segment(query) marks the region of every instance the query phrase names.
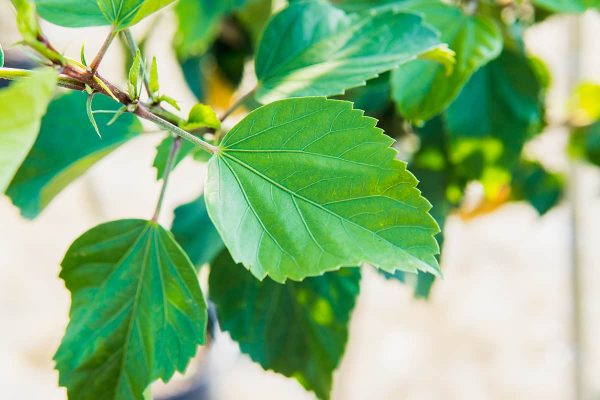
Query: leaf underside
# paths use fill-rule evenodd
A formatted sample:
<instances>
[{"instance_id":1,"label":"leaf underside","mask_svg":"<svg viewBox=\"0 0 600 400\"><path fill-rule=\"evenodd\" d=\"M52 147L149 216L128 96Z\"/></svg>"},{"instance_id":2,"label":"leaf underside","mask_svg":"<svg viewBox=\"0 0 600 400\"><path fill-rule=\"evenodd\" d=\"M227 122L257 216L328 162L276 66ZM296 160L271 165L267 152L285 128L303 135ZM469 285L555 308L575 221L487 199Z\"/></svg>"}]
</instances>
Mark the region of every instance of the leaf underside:
<instances>
[{"instance_id":1,"label":"leaf underside","mask_svg":"<svg viewBox=\"0 0 600 400\"><path fill-rule=\"evenodd\" d=\"M242 262L259 280L268 275L276 281L299 280L341 267L359 265L366 262L390 272L400 269L409 272L421 270L437 274L440 270L434 255L440 251L434 237L439 227L428 213L430 205L416 188L416 180L390 146L394 142L375 126L376 120L363 116L362 111L352 109L352 103L322 98L301 98L278 101L255 110L229 132L223 141L221 151L210 160L205 193L209 214L236 262Z\"/></svg>"},{"instance_id":2,"label":"leaf underside","mask_svg":"<svg viewBox=\"0 0 600 400\"><path fill-rule=\"evenodd\" d=\"M175 371L183 371L199 345L205 341L206 308L196 275L190 261L168 232L153 222L141 220L120 220L100 225L85 233L72 244L64 258L60 275L72 296L70 322L62 342L54 358L60 374L60 385L67 387L69 398L85 400L117 399L122 400L143 400L145 388L156 379L169 380Z\"/></svg>"}]
</instances>

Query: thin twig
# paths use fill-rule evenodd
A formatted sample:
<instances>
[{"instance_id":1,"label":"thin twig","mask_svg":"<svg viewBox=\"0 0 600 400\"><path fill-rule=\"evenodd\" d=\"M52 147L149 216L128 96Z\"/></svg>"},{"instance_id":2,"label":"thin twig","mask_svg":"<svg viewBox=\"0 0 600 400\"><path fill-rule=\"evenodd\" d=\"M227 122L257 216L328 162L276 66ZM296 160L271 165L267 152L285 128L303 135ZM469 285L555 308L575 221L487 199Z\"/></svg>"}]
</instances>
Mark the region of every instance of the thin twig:
<instances>
[{"instance_id":1,"label":"thin twig","mask_svg":"<svg viewBox=\"0 0 600 400\"><path fill-rule=\"evenodd\" d=\"M174 165L175 160L181 144L181 137L175 137L172 144L169 154L163 177L163 183L159 197L152 220L152 221L157 222L162 206L166 192L169 180L170 175Z\"/></svg>"},{"instance_id":2,"label":"thin twig","mask_svg":"<svg viewBox=\"0 0 600 400\"><path fill-rule=\"evenodd\" d=\"M102 46L91 63L90 63L89 67L92 73L96 72L104 56L118 32L116 29L112 29L111 31L105 40Z\"/></svg>"},{"instance_id":3,"label":"thin twig","mask_svg":"<svg viewBox=\"0 0 600 400\"><path fill-rule=\"evenodd\" d=\"M254 94L256 89L255 88L250 91L241 97L222 114L219 118L222 122L223 121L231 115L236 109L242 105L251 98Z\"/></svg>"}]
</instances>

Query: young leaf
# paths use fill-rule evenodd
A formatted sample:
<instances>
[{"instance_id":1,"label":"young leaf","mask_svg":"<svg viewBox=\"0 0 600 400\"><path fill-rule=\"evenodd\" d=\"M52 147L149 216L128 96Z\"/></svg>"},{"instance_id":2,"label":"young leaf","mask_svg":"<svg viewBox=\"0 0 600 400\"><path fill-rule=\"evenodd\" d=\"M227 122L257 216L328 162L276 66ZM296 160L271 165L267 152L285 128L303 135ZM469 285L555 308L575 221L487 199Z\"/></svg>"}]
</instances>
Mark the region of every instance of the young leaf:
<instances>
[{"instance_id":1,"label":"young leaf","mask_svg":"<svg viewBox=\"0 0 600 400\"><path fill-rule=\"evenodd\" d=\"M39 33L39 27L36 12L36 7L28 0L11 0L17 12L17 26L20 34L25 41L36 41Z\"/></svg>"},{"instance_id":2,"label":"young leaf","mask_svg":"<svg viewBox=\"0 0 600 400\"><path fill-rule=\"evenodd\" d=\"M341 94L353 87L364 85L366 80L376 77L380 73L393 69L440 44L437 33L424 24L420 16L389 11L371 15L348 15L334 6L320 2L300 2L292 4L271 19L264 31L256 57L256 72L259 82L255 98L264 104L281 98L320 95L324 96Z\"/></svg>"},{"instance_id":3,"label":"young leaf","mask_svg":"<svg viewBox=\"0 0 600 400\"><path fill-rule=\"evenodd\" d=\"M196 274L188 258L169 232L153 222L142 220L120 220L99 225L79 237L68 250L62 263L61 277L72 296L69 326L54 359L60 375L59 383L68 389L69 399L142 399L145 389L158 378L168 381L176 371L183 372L197 350L197 346L204 343L207 318L206 307Z\"/></svg>"},{"instance_id":4,"label":"young leaf","mask_svg":"<svg viewBox=\"0 0 600 400\"><path fill-rule=\"evenodd\" d=\"M39 131L42 117L46 112L47 107L53 95L57 79L57 73L51 69L43 69L35 72L29 77L14 83L8 87L0 90L0 143L0 194L4 192L34 143Z\"/></svg>"},{"instance_id":5,"label":"young leaf","mask_svg":"<svg viewBox=\"0 0 600 400\"><path fill-rule=\"evenodd\" d=\"M307 389L313 391L321 399L329 399L332 383L332 376L343 355L348 336L348 326L359 290L360 270L356 267L327 273L320 277L308 278L302 282L288 282L282 285L267 279L260 283L233 261L230 255L224 250L212 264L209 281L210 297L216 304L217 316L221 327L230 334L232 338L239 343L240 349L263 367L296 379Z\"/></svg>"},{"instance_id":6,"label":"young leaf","mask_svg":"<svg viewBox=\"0 0 600 400\"><path fill-rule=\"evenodd\" d=\"M208 262L212 261L216 255L220 253L224 246L219 234L209 217L206 208L204 196L201 196L193 201L180 206L175 209L173 224L171 230L176 240L186 252L195 266L199 267Z\"/></svg>"},{"instance_id":7,"label":"young leaf","mask_svg":"<svg viewBox=\"0 0 600 400\"><path fill-rule=\"evenodd\" d=\"M175 7L175 12L178 22L178 26L174 41L174 45L179 59L184 60L195 56L202 55L208 48L217 36L221 19L227 14L234 10L242 7L249 0L179 0Z\"/></svg>"},{"instance_id":8,"label":"young leaf","mask_svg":"<svg viewBox=\"0 0 600 400\"><path fill-rule=\"evenodd\" d=\"M139 49L136 51L136 55L130 68L128 76L129 80L128 79L129 94L131 99L134 100L139 97L139 88L140 84L139 77L141 66L142 61L141 58L141 53Z\"/></svg>"},{"instance_id":9,"label":"young leaf","mask_svg":"<svg viewBox=\"0 0 600 400\"><path fill-rule=\"evenodd\" d=\"M93 165L116 148L141 132L142 127L136 117L130 114L124 115L112 126L103 128L103 139L99 138L88 120L86 112L86 93L73 92L59 97L50 103L47 115L43 118L39 136L26 159L17 172L6 193L15 205L20 208L22 215L27 218L35 218L62 189L84 173ZM108 98L98 97L95 104L104 109L118 109L118 105ZM103 114L97 116L97 122L104 126L111 116ZM16 112L12 115L21 115Z\"/></svg>"},{"instance_id":10,"label":"young leaf","mask_svg":"<svg viewBox=\"0 0 600 400\"><path fill-rule=\"evenodd\" d=\"M91 26L112 25L119 29L123 29L138 22L142 19L163 7L175 1L176 0L88 0L84 1L80 0L35 0L40 15L45 19L55 24L67 27L82 27Z\"/></svg>"},{"instance_id":11,"label":"young leaf","mask_svg":"<svg viewBox=\"0 0 600 400\"><path fill-rule=\"evenodd\" d=\"M101 140L102 136L100 132L96 121L94 115L92 108L92 104L94 95L93 93L90 93L87 98L86 105L86 110L88 117L89 120L97 134Z\"/></svg>"},{"instance_id":12,"label":"young leaf","mask_svg":"<svg viewBox=\"0 0 600 400\"><path fill-rule=\"evenodd\" d=\"M150 92L154 94L158 93L160 89L158 73L158 70L156 57L153 57L150 72L149 82L149 86Z\"/></svg>"},{"instance_id":13,"label":"young leaf","mask_svg":"<svg viewBox=\"0 0 600 400\"><path fill-rule=\"evenodd\" d=\"M181 125L182 128L186 130L193 130L205 127L207 127L215 129L219 129L221 125L220 121L215 112L213 108L207 105L199 103L193 106L189 113L188 120L186 123Z\"/></svg>"},{"instance_id":14,"label":"young leaf","mask_svg":"<svg viewBox=\"0 0 600 400\"><path fill-rule=\"evenodd\" d=\"M390 273L398 269L410 272L419 270L440 273L435 256L439 250L434 237L439 228L428 212L430 205L416 188L417 181L390 146L394 142L375 126L376 120L364 116L361 110L353 110L350 102L315 97L283 100L262 107L252 112L226 135L219 151L210 161L205 193L209 214L236 262L242 262L259 280L268 275L276 281L299 280L345 266L357 265L367 262Z\"/></svg>"},{"instance_id":15,"label":"young leaf","mask_svg":"<svg viewBox=\"0 0 600 400\"><path fill-rule=\"evenodd\" d=\"M492 19L482 16L474 16L468 15L456 7L440 3L417 3L416 7L407 7L408 10L419 11L425 16L425 21L442 32L441 40L447 43L456 54L456 61L449 76L444 66L427 60L418 60L402 65L396 70L392 71L392 94L399 112L406 118L412 120L427 120L443 111L456 97L469 78L478 68L499 55L502 47L502 35L499 28Z\"/></svg>"}]
</instances>

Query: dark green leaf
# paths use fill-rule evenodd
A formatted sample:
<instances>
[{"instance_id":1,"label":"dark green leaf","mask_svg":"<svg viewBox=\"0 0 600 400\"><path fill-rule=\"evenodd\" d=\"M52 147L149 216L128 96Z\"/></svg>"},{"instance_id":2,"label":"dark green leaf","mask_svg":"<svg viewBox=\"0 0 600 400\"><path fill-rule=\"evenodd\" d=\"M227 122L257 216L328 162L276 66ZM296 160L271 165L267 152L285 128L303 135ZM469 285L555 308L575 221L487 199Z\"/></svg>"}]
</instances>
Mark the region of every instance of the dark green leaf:
<instances>
[{"instance_id":1,"label":"dark green leaf","mask_svg":"<svg viewBox=\"0 0 600 400\"><path fill-rule=\"evenodd\" d=\"M264 103L287 97L343 94L345 90L362 85L369 80L410 60L440 44L437 33L423 23L420 16L389 11L373 15L348 15L336 7L320 2L298 2L290 5L271 19L264 31L256 57L256 72L259 82L255 98Z\"/></svg>"},{"instance_id":2,"label":"dark green leaf","mask_svg":"<svg viewBox=\"0 0 600 400\"><path fill-rule=\"evenodd\" d=\"M482 16L472 16L466 14L458 8L440 3L429 2L424 4L420 3L412 7L407 5L406 9L423 13L426 22L430 24L441 32L441 41L448 43L450 47L456 54L456 60L452 72L448 75L443 65L428 60L416 60L401 66L392 72L393 95L400 113L406 118L412 120L427 120L443 111L455 98L469 78L478 68L499 55L502 47L502 36L499 28L492 19Z\"/></svg>"},{"instance_id":3,"label":"dark green leaf","mask_svg":"<svg viewBox=\"0 0 600 400\"><path fill-rule=\"evenodd\" d=\"M209 217L206 208L204 196L200 196L196 200L175 208L173 224L171 230L177 241L187 253L195 266L199 267L208 262L212 261L217 254L223 249L224 245L218 232Z\"/></svg>"},{"instance_id":4,"label":"dark green leaf","mask_svg":"<svg viewBox=\"0 0 600 400\"><path fill-rule=\"evenodd\" d=\"M542 165L536 162L528 161L521 161L513 172L513 176L511 186L512 200L524 200L531 204L541 216L557 204L562 196L564 188L564 179L561 175L547 171Z\"/></svg>"},{"instance_id":5,"label":"dark green leaf","mask_svg":"<svg viewBox=\"0 0 600 400\"><path fill-rule=\"evenodd\" d=\"M282 285L267 279L260 283L233 261L228 253L224 250L211 265L209 283L211 300L215 302L220 325L240 345L240 349L263 367L296 379L307 389L316 393L319 398L328 399L331 388L333 371L337 368L344 351L348 336L348 324L359 291L360 273L359 268L349 268L327 273L320 277L308 278L302 282L288 282Z\"/></svg>"},{"instance_id":6,"label":"dark green leaf","mask_svg":"<svg viewBox=\"0 0 600 400\"><path fill-rule=\"evenodd\" d=\"M241 262L256 276L261 279L268 275L276 281L299 280L345 266L359 265L365 261L390 273L398 269L410 272L421 270L437 273L439 267L435 258L438 248L434 236L438 231L437 225L428 212L430 205L415 187L417 182L404 163L396 158L397 152L389 146L394 142L375 126L376 120L365 116L348 102L315 97L283 100L262 107L252 112L224 137L220 152L210 160L205 195L210 216L235 260Z\"/></svg>"},{"instance_id":7,"label":"dark green leaf","mask_svg":"<svg viewBox=\"0 0 600 400\"><path fill-rule=\"evenodd\" d=\"M535 72L526 56L522 53L506 49L499 58L491 62L475 73L449 108L446 115L447 128L451 136L452 160L467 178L481 180L489 193L495 192L510 182L510 172L518 160L525 141L541 131L543 119L542 112L543 106L542 87Z\"/></svg>"},{"instance_id":8,"label":"dark green leaf","mask_svg":"<svg viewBox=\"0 0 600 400\"><path fill-rule=\"evenodd\" d=\"M25 78L0 91L0 193L4 193L15 174L36 140L40 127L42 118L53 95L57 79L57 75L51 68L33 72L31 77Z\"/></svg>"},{"instance_id":9,"label":"dark green leaf","mask_svg":"<svg viewBox=\"0 0 600 400\"><path fill-rule=\"evenodd\" d=\"M136 117L130 114L124 115L110 127L104 127L102 140L98 137L88 120L86 112L86 100L87 94L74 92L57 98L49 104L47 115L43 118L39 136L23 164L19 169L7 190L7 194L26 218L35 218L62 189L85 172L96 162L141 131L142 127ZM119 105L108 98L98 97L95 104L102 109L118 109ZM102 127L110 119L110 115L102 114L97 117L97 121Z\"/></svg>"},{"instance_id":10,"label":"dark green leaf","mask_svg":"<svg viewBox=\"0 0 600 400\"><path fill-rule=\"evenodd\" d=\"M60 275L72 296L69 327L54 358L60 375L59 385L66 387L70 398L81 400L117 399L122 400L142 400L145 389L156 379L168 381L176 371L183 372L197 350L197 346L204 343L207 318L205 302L194 270L189 260L168 231L153 222L141 220L120 220L100 225L85 233L72 244L64 258Z\"/></svg>"},{"instance_id":11,"label":"dark green leaf","mask_svg":"<svg viewBox=\"0 0 600 400\"><path fill-rule=\"evenodd\" d=\"M175 7L175 11L178 21L178 27L175 39L175 47L179 58L184 59L201 55L207 50L217 36L221 19L226 15L234 10L242 7L249 0L179 0Z\"/></svg>"}]
</instances>

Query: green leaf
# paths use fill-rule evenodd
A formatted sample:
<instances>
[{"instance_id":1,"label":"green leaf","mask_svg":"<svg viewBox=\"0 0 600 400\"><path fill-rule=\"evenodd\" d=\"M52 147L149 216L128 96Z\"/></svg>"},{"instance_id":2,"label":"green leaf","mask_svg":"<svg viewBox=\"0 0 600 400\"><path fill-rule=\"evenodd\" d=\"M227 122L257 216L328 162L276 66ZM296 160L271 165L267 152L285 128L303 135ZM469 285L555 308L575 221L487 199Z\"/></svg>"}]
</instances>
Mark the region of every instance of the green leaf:
<instances>
[{"instance_id":1,"label":"green leaf","mask_svg":"<svg viewBox=\"0 0 600 400\"><path fill-rule=\"evenodd\" d=\"M256 97L260 102L267 103L281 98L320 95L325 96L343 94L345 90L362 85L367 81L410 60L440 44L437 33L423 23L420 16L391 11L374 14L348 15L334 6L320 2L297 2L290 5L271 19L264 31L256 57L256 73L259 81Z\"/></svg>"},{"instance_id":2,"label":"green leaf","mask_svg":"<svg viewBox=\"0 0 600 400\"><path fill-rule=\"evenodd\" d=\"M0 143L0 193L4 193L12 179L34 143L39 131L42 118L53 95L57 79L57 73L51 69L46 69L34 72L31 76L14 83L8 87L0 90Z\"/></svg>"},{"instance_id":3,"label":"green leaf","mask_svg":"<svg viewBox=\"0 0 600 400\"><path fill-rule=\"evenodd\" d=\"M581 13L589 9L600 9L600 1L596 0L533 0L532 3L537 6L549 11L560 13Z\"/></svg>"},{"instance_id":4,"label":"green leaf","mask_svg":"<svg viewBox=\"0 0 600 400\"><path fill-rule=\"evenodd\" d=\"M505 49L501 56L476 72L446 112L446 123L451 139L451 157L455 165L459 166L464 176L469 179L482 180L487 192L491 196L510 182L511 169L515 166L520 156L525 141L541 131L543 119L542 112L543 106L542 87L526 55L516 51Z\"/></svg>"},{"instance_id":5,"label":"green leaf","mask_svg":"<svg viewBox=\"0 0 600 400\"><path fill-rule=\"evenodd\" d=\"M88 118L99 138L103 138L99 130L97 123L95 119L93 110L92 109L92 105L94 94L90 93L88 96L86 103L86 110L88 117Z\"/></svg>"},{"instance_id":6,"label":"green leaf","mask_svg":"<svg viewBox=\"0 0 600 400\"><path fill-rule=\"evenodd\" d=\"M192 107L189 113L187 123L181 124L181 128L187 130L193 130L205 127L216 129L220 129L221 123L215 112L213 108L207 105L199 103Z\"/></svg>"},{"instance_id":7,"label":"green leaf","mask_svg":"<svg viewBox=\"0 0 600 400\"><path fill-rule=\"evenodd\" d=\"M590 125L575 129L570 138L569 147L569 153L573 156L583 159L597 166L600 166L600 120Z\"/></svg>"},{"instance_id":8,"label":"green leaf","mask_svg":"<svg viewBox=\"0 0 600 400\"><path fill-rule=\"evenodd\" d=\"M0 44L0 67L3 67L4 65L4 53L2 48Z\"/></svg>"},{"instance_id":9,"label":"green leaf","mask_svg":"<svg viewBox=\"0 0 600 400\"><path fill-rule=\"evenodd\" d=\"M157 147L157 152L153 164L157 171L157 180L163 179L171 148L173 143L174 137L170 135L162 141ZM184 159L198 147L189 141L183 140L174 160L173 169ZM206 151L200 150L204 153Z\"/></svg>"},{"instance_id":10,"label":"green leaf","mask_svg":"<svg viewBox=\"0 0 600 400\"><path fill-rule=\"evenodd\" d=\"M441 41L448 43L450 47L456 54L456 60L451 73L447 74L445 66L426 60L417 60L403 65L392 72L392 96L396 102L398 111L407 119L416 121L427 120L443 111L455 98L474 72L480 67L499 55L502 47L502 34L495 22L490 18L483 16L472 16L466 14L458 8L440 3L425 3L406 9L423 13L426 21L441 32Z\"/></svg>"},{"instance_id":11,"label":"green leaf","mask_svg":"<svg viewBox=\"0 0 600 400\"><path fill-rule=\"evenodd\" d=\"M22 215L27 218L35 218L63 188L87 171L95 163L141 131L142 127L136 117L130 114L124 115L110 127L104 127L102 140L98 137L88 120L86 112L86 93L73 92L59 97L50 103L47 114L43 119L39 135L24 163L19 169L7 190L7 194L15 205L20 208ZM108 98L97 97L95 104L104 109L118 109L119 105ZM111 118L107 113L97 116L97 122L102 126Z\"/></svg>"},{"instance_id":12,"label":"green leaf","mask_svg":"<svg viewBox=\"0 0 600 400\"><path fill-rule=\"evenodd\" d=\"M511 196L512 200L524 200L531 204L541 216L543 215L556 205L557 205L561 198L564 190L564 177L559 174L547 171L540 163L532 161L521 161L513 172L513 177L511 185Z\"/></svg>"},{"instance_id":13,"label":"green leaf","mask_svg":"<svg viewBox=\"0 0 600 400\"><path fill-rule=\"evenodd\" d=\"M130 68L128 75L128 80L129 94L131 99L134 100L139 97L139 76L142 62L141 57L141 53L139 49L136 51L136 55Z\"/></svg>"},{"instance_id":14,"label":"green leaf","mask_svg":"<svg viewBox=\"0 0 600 400\"><path fill-rule=\"evenodd\" d=\"M204 343L207 318L205 302L193 267L183 251L177 244L170 233L154 222L142 220L120 220L99 225L79 237L68 250L62 263L61 277L72 296L69 326L54 359L60 375L59 383L68 389L69 398L85 400L90 399L143 399L145 390L151 383L159 378L166 382L178 371L183 372L200 344Z\"/></svg>"},{"instance_id":15,"label":"green leaf","mask_svg":"<svg viewBox=\"0 0 600 400\"><path fill-rule=\"evenodd\" d=\"M231 12L244 6L249 0L179 0L175 7L175 11L178 21L178 27L174 41L175 48L180 59L184 60L196 56L202 55L208 48L216 38L219 30L221 19Z\"/></svg>"},{"instance_id":16,"label":"green leaf","mask_svg":"<svg viewBox=\"0 0 600 400\"><path fill-rule=\"evenodd\" d=\"M193 264L199 267L208 262L212 261L215 257L225 247L218 232L209 217L206 208L204 196L200 196L195 200L175 208L173 224L171 230L177 241L182 247L190 258Z\"/></svg>"},{"instance_id":17,"label":"green leaf","mask_svg":"<svg viewBox=\"0 0 600 400\"><path fill-rule=\"evenodd\" d=\"M210 161L205 193L209 214L236 262L242 262L259 280L268 275L276 281L299 280L345 266L361 265L364 261L391 273L398 269L410 272L421 270L438 273L439 269L435 256L439 252L434 236L438 231L437 225L428 212L430 205L416 188L417 181L391 147L392 140L375 127L376 120L364 116L362 111L352 109L352 103L315 97L283 100L262 107L252 112L230 131L222 141L220 150Z\"/></svg>"},{"instance_id":18,"label":"green leaf","mask_svg":"<svg viewBox=\"0 0 600 400\"><path fill-rule=\"evenodd\" d=\"M145 17L176 0L35 0L39 14L46 20L55 24L67 27L78 27L112 25L119 29L123 29L138 22Z\"/></svg>"},{"instance_id":19,"label":"green leaf","mask_svg":"<svg viewBox=\"0 0 600 400\"><path fill-rule=\"evenodd\" d=\"M240 349L263 367L296 379L307 389L313 391L321 399L329 399L332 383L332 374L342 358L347 340L350 317L359 291L360 273L359 268L348 268L298 282L288 282L282 285L267 279L260 283L233 261L230 255L224 250L212 264L209 282L211 300L215 302L220 326L229 333L233 339L239 343Z\"/></svg>"},{"instance_id":20,"label":"green leaf","mask_svg":"<svg viewBox=\"0 0 600 400\"><path fill-rule=\"evenodd\" d=\"M39 34L39 26L38 24L35 5L28 0L11 0L17 12L17 25L19 32L24 40L36 42Z\"/></svg>"},{"instance_id":21,"label":"green leaf","mask_svg":"<svg viewBox=\"0 0 600 400\"><path fill-rule=\"evenodd\" d=\"M156 57L153 57L150 71L149 86L150 92L154 94L158 93L160 89L158 73L157 61Z\"/></svg>"}]
</instances>

